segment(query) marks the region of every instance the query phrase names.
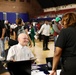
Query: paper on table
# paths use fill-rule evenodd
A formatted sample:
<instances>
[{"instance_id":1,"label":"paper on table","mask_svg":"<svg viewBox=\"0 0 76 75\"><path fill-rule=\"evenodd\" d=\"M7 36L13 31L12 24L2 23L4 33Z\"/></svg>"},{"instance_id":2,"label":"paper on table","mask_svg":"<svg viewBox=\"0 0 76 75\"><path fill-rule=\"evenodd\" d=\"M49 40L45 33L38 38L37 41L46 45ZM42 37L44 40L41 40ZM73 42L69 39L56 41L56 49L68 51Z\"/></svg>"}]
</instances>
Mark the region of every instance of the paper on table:
<instances>
[{"instance_id":1,"label":"paper on table","mask_svg":"<svg viewBox=\"0 0 76 75\"><path fill-rule=\"evenodd\" d=\"M60 75L61 70L57 70L57 75ZM50 70L49 73L51 72Z\"/></svg>"},{"instance_id":2,"label":"paper on table","mask_svg":"<svg viewBox=\"0 0 76 75\"><path fill-rule=\"evenodd\" d=\"M41 71L33 71L32 70L31 75L47 75L43 73L45 72Z\"/></svg>"}]
</instances>

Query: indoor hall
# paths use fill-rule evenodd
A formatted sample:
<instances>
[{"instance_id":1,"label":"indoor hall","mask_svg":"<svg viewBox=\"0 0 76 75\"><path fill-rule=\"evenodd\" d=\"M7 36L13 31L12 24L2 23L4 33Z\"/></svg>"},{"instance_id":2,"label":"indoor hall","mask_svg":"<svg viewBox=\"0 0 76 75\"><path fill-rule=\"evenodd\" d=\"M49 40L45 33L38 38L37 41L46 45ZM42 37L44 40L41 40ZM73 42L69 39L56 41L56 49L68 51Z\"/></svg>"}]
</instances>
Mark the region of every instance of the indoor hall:
<instances>
[{"instance_id":1,"label":"indoor hall","mask_svg":"<svg viewBox=\"0 0 76 75\"><path fill-rule=\"evenodd\" d=\"M22 18L24 22L26 22L30 20L51 20L57 16L63 17L62 16L62 15L68 12L76 12L76 1L74 0L65 0L67 1L61 0L51 0L53 1L49 0L0 0L0 20L7 20L11 23L15 23L16 18L20 17L21 18ZM43 50L42 45L42 40L40 43L37 39L36 41L36 46L34 47L29 48L31 49L31 50L34 54L36 58L36 60L35 60L38 65L41 64L46 64L46 58L53 57L54 53L54 42L52 41L49 42L49 49L51 50ZM42 75L46 75L41 73L43 72L41 71L34 71L38 73L40 73L35 75L39 75L41 74ZM7 42L6 41L6 46L5 51L8 47ZM44 68L43 70L45 70ZM16 75L18 75L17 73ZM58 73L57 75L59 75ZM45 66L44 67L45 69Z\"/></svg>"}]
</instances>

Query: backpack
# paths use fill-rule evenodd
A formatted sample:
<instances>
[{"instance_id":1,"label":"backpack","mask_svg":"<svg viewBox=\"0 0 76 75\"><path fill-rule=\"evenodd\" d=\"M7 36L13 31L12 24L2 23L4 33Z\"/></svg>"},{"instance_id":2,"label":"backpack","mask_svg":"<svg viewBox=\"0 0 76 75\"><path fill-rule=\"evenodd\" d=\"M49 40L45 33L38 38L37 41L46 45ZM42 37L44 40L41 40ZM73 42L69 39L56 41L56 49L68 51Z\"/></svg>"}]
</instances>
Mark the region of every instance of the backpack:
<instances>
[{"instance_id":1,"label":"backpack","mask_svg":"<svg viewBox=\"0 0 76 75\"><path fill-rule=\"evenodd\" d=\"M20 26L22 27L18 27L18 30L17 35L19 35L21 33L25 33L24 26Z\"/></svg>"}]
</instances>

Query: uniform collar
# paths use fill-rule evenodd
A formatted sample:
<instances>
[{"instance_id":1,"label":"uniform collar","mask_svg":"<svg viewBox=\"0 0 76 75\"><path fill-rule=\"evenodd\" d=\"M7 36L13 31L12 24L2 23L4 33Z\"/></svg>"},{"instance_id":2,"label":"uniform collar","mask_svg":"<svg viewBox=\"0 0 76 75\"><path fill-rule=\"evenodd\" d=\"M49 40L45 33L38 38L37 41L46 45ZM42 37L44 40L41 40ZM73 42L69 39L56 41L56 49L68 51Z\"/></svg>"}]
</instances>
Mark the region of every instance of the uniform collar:
<instances>
[{"instance_id":1,"label":"uniform collar","mask_svg":"<svg viewBox=\"0 0 76 75\"><path fill-rule=\"evenodd\" d=\"M21 49L25 47L27 46L23 46L19 43L18 42L18 47Z\"/></svg>"}]
</instances>

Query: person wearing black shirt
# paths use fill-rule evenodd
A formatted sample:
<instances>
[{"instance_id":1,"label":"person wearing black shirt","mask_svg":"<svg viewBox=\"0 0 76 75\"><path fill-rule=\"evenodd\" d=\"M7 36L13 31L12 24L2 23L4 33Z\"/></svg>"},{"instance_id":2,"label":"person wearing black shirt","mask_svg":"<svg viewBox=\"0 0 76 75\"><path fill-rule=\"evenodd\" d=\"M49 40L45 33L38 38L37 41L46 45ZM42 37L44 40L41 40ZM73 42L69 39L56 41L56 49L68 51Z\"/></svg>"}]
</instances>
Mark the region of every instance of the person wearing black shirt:
<instances>
[{"instance_id":1,"label":"person wearing black shirt","mask_svg":"<svg viewBox=\"0 0 76 75\"><path fill-rule=\"evenodd\" d=\"M59 60L61 59L61 67L62 65L60 75L76 75L76 14L71 12L69 13L67 13L63 15L62 20L62 24L64 28L61 30L55 45L56 47L56 49L54 53L53 61L52 72L51 70L50 75L56 75L56 72Z\"/></svg>"},{"instance_id":2,"label":"person wearing black shirt","mask_svg":"<svg viewBox=\"0 0 76 75\"><path fill-rule=\"evenodd\" d=\"M27 28L26 29L22 23L23 22L21 18L17 18L16 21L17 26L14 30L14 40L18 41L17 40L18 36L20 33L24 33L28 35L29 36L27 33L28 31ZM32 43L30 37L29 38L29 42L27 43L30 43L30 47L32 47ZM26 31L27 29L27 32Z\"/></svg>"},{"instance_id":3,"label":"person wearing black shirt","mask_svg":"<svg viewBox=\"0 0 76 75\"><path fill-rule=\"evenodd\" d=\"M5 32L6 31L5 28L4 21L0 20L0 58L5 57L4 46L5 48L4 44Z\"/></svg>"}]
</instances>

